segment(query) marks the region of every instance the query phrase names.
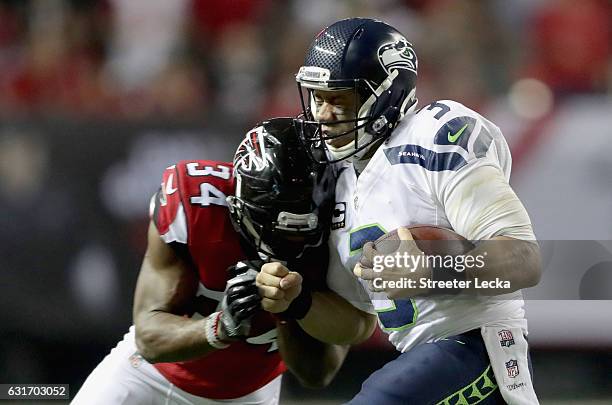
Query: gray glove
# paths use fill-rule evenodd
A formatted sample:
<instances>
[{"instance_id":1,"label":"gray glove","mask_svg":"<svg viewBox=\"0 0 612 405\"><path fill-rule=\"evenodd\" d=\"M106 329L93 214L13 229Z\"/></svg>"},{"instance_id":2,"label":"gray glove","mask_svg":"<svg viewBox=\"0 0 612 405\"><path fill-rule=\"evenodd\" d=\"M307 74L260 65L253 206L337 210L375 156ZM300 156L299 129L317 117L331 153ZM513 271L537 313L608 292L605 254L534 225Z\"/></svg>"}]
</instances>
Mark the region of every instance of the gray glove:
<instances>
[{"instance_id":1,"label":"gray glove","mask_svg":"<svg viewBox=\"0 0 612 405\"><path fill-rule=\"evenodd\" d=\"M229 280L227 283L222 304L219 329L219 338L224 341L241 339L248 336L251 326L251 319L257 310L261 308L261 299L255 281L258 271L246 263L238 262L235 266L229 267L230 274L238 274Z\"/></svg>"}]
</instances>

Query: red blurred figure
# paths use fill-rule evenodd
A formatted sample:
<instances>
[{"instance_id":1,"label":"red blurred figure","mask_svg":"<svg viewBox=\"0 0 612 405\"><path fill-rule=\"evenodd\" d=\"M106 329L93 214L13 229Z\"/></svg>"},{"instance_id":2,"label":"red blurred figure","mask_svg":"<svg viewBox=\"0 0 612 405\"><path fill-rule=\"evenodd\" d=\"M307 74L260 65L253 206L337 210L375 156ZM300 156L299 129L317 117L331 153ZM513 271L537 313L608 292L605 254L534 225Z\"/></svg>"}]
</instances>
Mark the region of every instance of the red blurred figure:
<instances>
[{"instance_id":1,"label":"red blurred figure","mask_svg":"<svg viewBox=\"0 0 612 405\"><path fill-rule=\"evenodd\" d=\"M526 74L541 80L551 86L556 93L565 94L569 93L599 91L605 90L605 81L610 55L610 16L611 8L609 3L598 0L586 0L578 2L567 0L560 0L552 3L535 16L531 33L531 41L534 45L532 62L527 66Z\"/></svg>"}]
</instances>

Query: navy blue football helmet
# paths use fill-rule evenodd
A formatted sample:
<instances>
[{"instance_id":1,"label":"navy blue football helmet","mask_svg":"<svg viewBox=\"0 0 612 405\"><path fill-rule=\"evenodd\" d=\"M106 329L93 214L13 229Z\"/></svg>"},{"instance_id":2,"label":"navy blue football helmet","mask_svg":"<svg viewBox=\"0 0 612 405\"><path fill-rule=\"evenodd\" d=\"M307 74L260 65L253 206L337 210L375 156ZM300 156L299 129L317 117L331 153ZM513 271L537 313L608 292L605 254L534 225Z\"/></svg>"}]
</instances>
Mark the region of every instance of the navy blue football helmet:
<instances>
[{"instance_id":1,"label":"navy blue football helmet","mask_svg":"<svg viewBox=\"0 0 612 405\"><path fill-rule=\"evenodd\" d=\"M336 22L320 32L309 47L304 63L296 76L303 112L295 121L301 138L312 151L320 150L311 157L325 156L325 161L331 163L351 157L361 159L373 144L388 137L404 115L415 109L417 101L415 95L418 61L411 43L396 29L381 21L364 18L351 18ZM359 109L354 119L322 122L316 121L316 106L313 94L315 90L335 91L353 89ZM338 149L328 145L329 154L319 153L327 147L325 141L344 136L354 132L354 141ZM321 124L332 125L350 122L354 124L351 129L339 134L327 135L322 132Z\"/></svg>"},{"instance_id":2,"label":"navy blue football helmet","mask_svg":"<svg viewBox=\"0 0 612 405\"><path fill-rule=\"evenodd\" d=\"M305 147L298 138L292 118L274 118L263 122L248 132L235 153L234 160L235 195L227 198L232 223L245 241L259 252L273 258L287 261L299 257L307 246L317 246L322 240L330 225L335 182L331 167L317 164L310 159Z\"/></svg>"}]
</instances>

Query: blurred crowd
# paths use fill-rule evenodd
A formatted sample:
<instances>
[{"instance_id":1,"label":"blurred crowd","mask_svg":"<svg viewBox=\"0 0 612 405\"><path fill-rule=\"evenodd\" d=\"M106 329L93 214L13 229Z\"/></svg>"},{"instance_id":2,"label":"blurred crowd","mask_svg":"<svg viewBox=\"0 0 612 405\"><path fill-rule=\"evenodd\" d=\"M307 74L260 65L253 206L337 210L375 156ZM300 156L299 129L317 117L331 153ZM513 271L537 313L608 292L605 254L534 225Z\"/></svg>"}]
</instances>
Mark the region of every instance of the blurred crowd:
<instances>
[{"instance_id":1,"label":"blurred crowd","mask_svg":"<svg viewBox=\"0 0 612 405\"><path fill-rule=\"evenodd\" d=\"M0 0L0 116L5 118L47 116L126 119L175 118L204 120L223 115L249 124L265 116L295 114L298 110L298 98L293 76L301 64L305 50L313 37L324 26L338 19L351 16L370 16L382 19L395 26L415 45L420 61L418 95L423 102L444 98L455 99L475 108L505 92L520 78L535 78L548 85L556 96L563 97L569 94L610 92L612 77L611 39L612 3L606 0L374 0L223 0Z\"/></svg>"}]
</instances>

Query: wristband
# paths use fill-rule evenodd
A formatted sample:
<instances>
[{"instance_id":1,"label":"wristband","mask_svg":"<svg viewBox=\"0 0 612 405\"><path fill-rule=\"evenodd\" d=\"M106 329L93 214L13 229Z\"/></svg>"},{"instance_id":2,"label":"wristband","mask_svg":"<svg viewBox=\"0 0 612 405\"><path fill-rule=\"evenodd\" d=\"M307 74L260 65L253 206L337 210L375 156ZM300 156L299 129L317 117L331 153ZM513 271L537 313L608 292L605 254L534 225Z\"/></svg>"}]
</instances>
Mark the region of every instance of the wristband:
<instances>
[{"instance_id":1,"label":"wristband","mask_svg":"<svg viewBox=\"0 0 612 405\"><path fill-rule=\"evenodd\" d=\"M294 299L286 310L282 312L277 314L278 318L282 320L292 319L299 320L304 318L310 309L312 305L312 295L309 289L308 289L303 286L301 291L299 295Z\"/></svg>"},{"instance_id":2,"label":"wristband","mask_svg":"<svg viewBox=\"0 0 612 405\"><path fill-rule=\"evenodd\" d=\"M205 323L205 328L206 338L209 345L217 349L224 349L229 347L229 343L225 343L219 338L218 331L220 322L220 318L223 312L219 311L211 314L206 318Z\"/></svg>"}]
</instances>

